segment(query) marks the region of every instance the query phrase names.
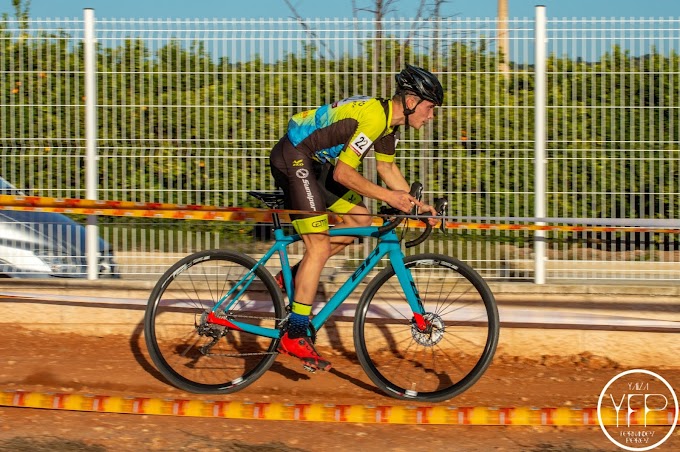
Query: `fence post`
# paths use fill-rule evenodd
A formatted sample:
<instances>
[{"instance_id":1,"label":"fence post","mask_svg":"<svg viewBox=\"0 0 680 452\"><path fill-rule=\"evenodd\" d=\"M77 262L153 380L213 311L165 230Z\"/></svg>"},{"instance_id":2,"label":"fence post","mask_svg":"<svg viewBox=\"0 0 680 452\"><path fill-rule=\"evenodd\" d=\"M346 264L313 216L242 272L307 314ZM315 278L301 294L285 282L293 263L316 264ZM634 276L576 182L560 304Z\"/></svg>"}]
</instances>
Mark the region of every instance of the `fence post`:
<instances>
[{"instance_id":1,"label":"fence post","mask_svg":"<svg viewBox=\"0 0 680 452\"><path fill-rule=\"evenodd\" d=\"M85 159L86 171L86 200L97 200L98 177L97 132L96 103L97 99L96 84L96 50L95 45L96 41L94 32L95 22L94 10L87 7L84 11L84 57L85 79L85 125L86 155ZM98 278L99 268L98 258L99 252L99 236L96 215L87 216L86 238L87 279L93 280Z\"/></svg>"},{"instance_id":2,"label":"fence post","mask_svg":"<svg viewBox=\"0 0 680 452\"><path fill-rule=\"evenodd\" d=\"M534 194L535 198L534 213L535 218L545 218L546 163L545 146L545 123L546 101L546 23L545 6L536 6L535 41L535 129L534 133L535 139L534 174ZM534 251L535 267L534 280L535 284L545 284L545 266L546 262L545 239L545 231L534 231ZM544 224L542 221L536 224Z\"/></svg>"}]
</instances>

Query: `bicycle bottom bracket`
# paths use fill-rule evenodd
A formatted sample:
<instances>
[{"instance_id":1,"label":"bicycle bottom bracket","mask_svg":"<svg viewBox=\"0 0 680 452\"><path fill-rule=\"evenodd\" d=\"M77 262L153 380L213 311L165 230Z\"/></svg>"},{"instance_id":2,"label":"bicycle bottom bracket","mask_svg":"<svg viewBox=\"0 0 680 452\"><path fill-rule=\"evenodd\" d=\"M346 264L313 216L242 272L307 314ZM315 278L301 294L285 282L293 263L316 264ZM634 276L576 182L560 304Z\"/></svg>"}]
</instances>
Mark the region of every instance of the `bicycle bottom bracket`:
<instances>
[{"instance_id":1,"label":"bicycle bottom bracket","mask_svg":"<svg viewBox=\"0 0 680 452\"><path fill-rule=\"evenodd\" d=\"M421 331L413 319L411 323L411 332L414 340L421 345L430 347L435 345L440 342L443 337L445 332L445 328L443 320L439 315L432 313L426 313L422 316L427 325L425 330Z\"/></svg>"}]
</instances>

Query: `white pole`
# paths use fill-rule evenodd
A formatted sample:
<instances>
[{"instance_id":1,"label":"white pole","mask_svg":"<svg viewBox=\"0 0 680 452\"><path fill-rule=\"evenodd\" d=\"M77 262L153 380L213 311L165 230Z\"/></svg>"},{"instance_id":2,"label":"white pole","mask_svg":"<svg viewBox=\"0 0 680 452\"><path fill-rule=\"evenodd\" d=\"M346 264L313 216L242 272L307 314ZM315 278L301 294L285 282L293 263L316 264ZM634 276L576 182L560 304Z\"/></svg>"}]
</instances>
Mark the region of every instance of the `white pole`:
<instances>
[{"instance_id":1,"label":"white pole","mask_svg":"<svg viewBox=\"0 0 680 452\"><path fill-rule=\"evenodd\" d=\"M546 22L545 6L538 5L536 9L535 40L535 148L534 171L535 208L534 217L539 218L545 218L546 204L545 196L546 184L545 167L546 163L545 144L545 131L546 123L545 119L546 103ZM534 236L535 274L534 280L535 284L545 284L546 251L545 246L545 231L535 231Z\"/></svg>"},{"instance_id":2,"label":"white pole","mask_svg":"<svg viewBox=\"0 0 680 452\"><path fill-rule=\"evenodd\" d=\"M96 200L98 182L97 129L96 104L97 97L96 86L96 52L95 45L96 41L94 32L95 22L94 10L87 7L84 11L84 53L85 75L85 122L86 156L85 160L86 168L86 200ZM99 267L99 235L96 215L87 216L86 238L87 279L92 280L98 279Z\"/></svg>"}]
</instances>

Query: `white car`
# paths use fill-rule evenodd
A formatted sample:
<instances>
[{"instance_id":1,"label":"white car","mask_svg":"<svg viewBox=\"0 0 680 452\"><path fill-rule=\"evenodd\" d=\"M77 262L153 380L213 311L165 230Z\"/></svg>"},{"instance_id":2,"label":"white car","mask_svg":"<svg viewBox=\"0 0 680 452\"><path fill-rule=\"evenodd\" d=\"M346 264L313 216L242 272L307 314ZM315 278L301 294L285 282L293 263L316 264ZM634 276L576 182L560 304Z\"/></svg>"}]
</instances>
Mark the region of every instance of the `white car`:
<instances>
[{"instance_id":1,"label":"white car","mask_svg":"<svg viewBox=\"0 0 680 452\"><path fill-rule=\"evenodd\" d=\"M6 210L0 207L0 277L64 277L83 278L87 277L87 267L85 247L86 239L85 228L65 215L48 212ZM119 277L114 260L112 246L99 237L99 277ZM0 194L24 195L25 194L0 176Z\"/></svg>"}]
</instances>

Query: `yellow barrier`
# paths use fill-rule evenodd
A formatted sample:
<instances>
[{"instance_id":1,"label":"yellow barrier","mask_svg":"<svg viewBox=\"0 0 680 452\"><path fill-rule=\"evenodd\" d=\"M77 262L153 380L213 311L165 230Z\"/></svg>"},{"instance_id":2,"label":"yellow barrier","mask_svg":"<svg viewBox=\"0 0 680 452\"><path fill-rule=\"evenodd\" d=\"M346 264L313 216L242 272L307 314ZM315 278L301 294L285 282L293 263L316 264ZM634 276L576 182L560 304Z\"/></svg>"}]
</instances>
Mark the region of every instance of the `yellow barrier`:
<instances>
[{"instance_id":1,"label":"yellow barrier","mask_svg":"<svg viewBox=\"0 0 680 452\"><path fill-rule=\"evenodd\" d=\"M139 397L126 397L102 395L86 395L63 393L39 393L23 391L0 391L0 406L74 411L217 418L255 420L289 420L322 422L397 424L460 425L476 425L495 426L504 425L527 426L587 426L598 425L597 408L555 407L536 408L526 407L488 407L353 405L286 403L269 402L265 403L230 401L205 401L189 399L166 399ZM657 413L646 420L648 426L672 426L675 412L673 408ZM616 414L611 410L603 409L603 421L605 425L616 425Z\"/></svg>"}]
</instances>

